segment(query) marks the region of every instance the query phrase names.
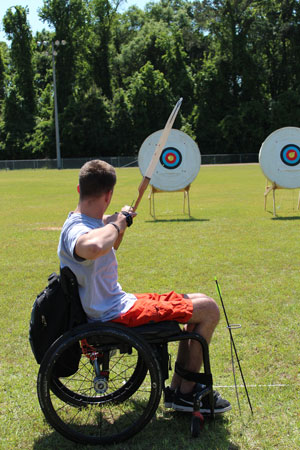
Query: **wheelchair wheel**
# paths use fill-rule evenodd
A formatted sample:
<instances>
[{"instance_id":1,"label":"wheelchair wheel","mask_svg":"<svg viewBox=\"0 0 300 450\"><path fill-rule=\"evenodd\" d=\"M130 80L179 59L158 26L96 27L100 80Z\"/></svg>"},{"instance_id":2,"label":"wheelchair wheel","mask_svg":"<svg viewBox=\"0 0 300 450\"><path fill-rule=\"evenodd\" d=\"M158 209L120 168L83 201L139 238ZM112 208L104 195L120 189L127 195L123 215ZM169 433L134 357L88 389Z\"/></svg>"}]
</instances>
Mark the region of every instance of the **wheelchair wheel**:
<instances>
[{"instance_id":1,"label":"wheelchair wheel","mask_svg":"<svg viewBox=\"0 0 300 450\"><path fill-rule=\"evenodd\" d=\"M43 359L38 376L38 396L41 408L48 422L60 433L67 438L76 442L86 444L106 444L120 442L132 436L142 429L151 419L155 413L160 400L162 385L159 363L147 343L131 330L118 325L104 324L100 326L90 325L80 327L64 335L52 346ZM55 377L55 365L61 355L75 344L83 341L88 342L88 351L83 348L78 371L70 377L62 379Z\"/></svg>"}]
</instances>

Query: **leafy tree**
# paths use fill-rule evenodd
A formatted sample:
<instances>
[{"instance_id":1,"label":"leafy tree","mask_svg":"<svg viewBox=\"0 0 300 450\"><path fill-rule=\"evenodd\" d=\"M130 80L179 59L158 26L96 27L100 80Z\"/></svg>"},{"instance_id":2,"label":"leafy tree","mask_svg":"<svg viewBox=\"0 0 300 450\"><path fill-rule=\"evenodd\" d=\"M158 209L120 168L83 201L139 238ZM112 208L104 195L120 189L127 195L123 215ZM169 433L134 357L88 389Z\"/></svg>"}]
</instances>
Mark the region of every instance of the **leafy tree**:
<instances>
[{"instance_id":1,"label":"leafy tree","mask_svg":"<svg viewBox=\"0 0 300 450\"><path fill-rule=\"evenodd\" d=\"M32 36L30 28L27 22L27 17L28 9L19 6L9 9L3 19L4 29L11 41L10 58L9 69L6 86L6 95L4 103L4 117L3 131L5 142L5 155L8 155L12 158L21 157L28 157L30 153L29 143L30 137L34 127L36 108L36 103L34 85L34 69L32 61Z\"/></svg>"},{"instance_id":2,"label":"leafy tree","mask_svg":"<svg viewBox=\"0 0 300 450\"><path fill-rule=\"evenodd\" d=\"M39 13L42 20L47 23L55 29L55 36L51 39L60 46L55 46L56 56L55 55L57 86L58 110L61 113L67 105L69 97L72 95L75 85L77 69L77 64L80 63L80 56L81 52L85 53L86 29L88 14L85 0L44 0L44 4ZM65 42L67 45L60 45Z\"/></svg>"},{"instance_id":3,"label":"leafy tree","mask_svg":"<svg viewBox=\"0 0 300 450\"><path fill-rule=\"evenodd\" d=\"M7 62L7 47L5 43L0 43L0 104L2 109L2 103L4 99L5 95L5 88L4 90L5 82L5 74Z\"/></svg>"},{"instance_id":4,"label":"leafy tree","mask_svg":"<svg viewBox=\"0 0 300 450\"><path fill-rule=\"evenodd\" d=\"M36 70L34 80L38 100L37 103L37 114L35 128L31 140L32 151L35 158L43 157L50 158L56 158L54 116L53 112L54 108L53 93L53 78L51 56L51 48L50 46L52 34L48 31L44 30L42 32L38 32L35 37L34 56L34 63Z\"/></svg>"},{"instance_id":5,"label":"leafy tree","mask_svg":"<svg viewBox=\"0 0 300 450\"><path fill-rule=\"evenodd\" d=\"M31 145L34 158L56 158L55 127L53 113L53 90L52 83L48 83L40 93L38 104L38 114L34 131L31 138Z\"/></svg>"},{"instance_id":6,"label":"leafy tree","mask_svg":"<svg viewBox=\"0 0 300 450\"><path fill-rule=\"evenodd\" d=\"M255 41L256 32L255 23L257 10L254 2L247 0L226 0L207 2L213 18L209 27L212 38L211 52L206 58L199 75L196 90L197 96L204 106L199 108L199 114L194 112L194 122L200 134L200 141L203 136L205 144L214 153L230 153L253 152L257 151L257 142L261 142L264 136L264 129L266 124L261 117L267 113L267 97L263 77L264 73L263 60L256 52ZM204 130L200 128L205 120L209 121L210 126Z\"/></svg>"},{"instance_id":7,"label":"leafy tree","mask_svg":"<svg viewBox=\"0 0 300 450\"><path fill-rule=\"evenodd\" d=\"M103 92L108 98L112 97L111 75L110 66L110 53L111 31L116 14L120 1L118 0L113 4L107 0L92 0L91 4L92 18L92 29L91 36L89 40L90 54L89 60L92 69L93 79L95 83Z\"/></svg>"},{"instance_id":8,"label":"leafy tree","mask_svg":"<svg viewBox=\"0 0 300 450\"><path fill-rule=\"evenodd\" d=\"M112 123L111 131L112 137L113 135L112 152L116 155L123 156L132 155L136 149L135 134L135 128L130 114L131 108L126 92L121 87L120 89L115 90L110 109L110 115Z\"/></svg>"},{"instance_id":9,"label":"leafy tree","mask_svg":"<svg viewBox=\"0 0 300 450\"><path fill-rule=\"evenodd\" d=\"M109 102L102 94L101 90L94 86L86 93L82 92L73 95L64 111L62 118L64 125L61 132L61 149L64 157L96 156L100 157L110 155L111 147L111 139L109 109Z\"/></svg>"},{"instance_id":10,"label":"leafy tree","mask_svg":"<svg viewBox=\"0 0 300 450\"><path fill-rule=\"evenodd\" d=\"M164 75L159 71L154 69L153 65L148 62L131 78L127 91L128 102L130 103L129 112L131 121L134 127L134 134L132 137L132 148L136 154L145 138L150 134L160 129L162 129L167 119L174 104L174 100L172 96L169 84L165 79Z\"/></svg>"}]
</instances>

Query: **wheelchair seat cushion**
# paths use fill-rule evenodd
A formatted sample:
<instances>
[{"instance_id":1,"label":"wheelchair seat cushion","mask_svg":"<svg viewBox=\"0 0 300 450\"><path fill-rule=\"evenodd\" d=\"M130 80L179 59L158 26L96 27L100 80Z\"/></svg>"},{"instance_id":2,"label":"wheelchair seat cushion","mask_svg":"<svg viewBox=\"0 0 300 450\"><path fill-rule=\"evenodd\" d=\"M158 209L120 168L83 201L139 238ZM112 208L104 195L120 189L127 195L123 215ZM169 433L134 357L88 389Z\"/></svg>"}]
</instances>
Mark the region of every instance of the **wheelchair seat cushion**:
<instances>
[{"instance_id":1,"label":"wheelchair seat cushion","mask_svg":"<svg viewBox=\"0 0 300 450\"><path fill-rule=\"evenodd\" d=\"M140 334L147 340L152 342L157 341L161 341L170 337L175 336L181 333L182 331L179 324L174 321L164 321L166 322L151 323L140 326L130 328L139 334Z\"/></svg>"}]
</instances>

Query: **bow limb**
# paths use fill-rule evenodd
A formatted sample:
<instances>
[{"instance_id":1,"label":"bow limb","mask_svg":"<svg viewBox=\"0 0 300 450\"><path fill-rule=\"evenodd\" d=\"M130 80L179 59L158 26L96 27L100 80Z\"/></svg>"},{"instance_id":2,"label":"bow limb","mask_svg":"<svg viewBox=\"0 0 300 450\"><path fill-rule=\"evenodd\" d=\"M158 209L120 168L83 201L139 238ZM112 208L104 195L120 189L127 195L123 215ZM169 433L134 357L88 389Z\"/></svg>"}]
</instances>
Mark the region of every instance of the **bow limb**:
<instances>
[{"instance_id":1,"label":"bow limb","mask_svg":"<svg viewBox=\"0 0 300 450\"><path fill-rule=\"evenodd\" d=\"M136 210L142 198L144 193L148 186L154 171L164 148L175 120L183 100L181 97L176 104L169 117L164 129L156 146L154 153L143 178L138 189L139 194L137 199L133 207L133 211Z\"/></svg>"}]
</instances>

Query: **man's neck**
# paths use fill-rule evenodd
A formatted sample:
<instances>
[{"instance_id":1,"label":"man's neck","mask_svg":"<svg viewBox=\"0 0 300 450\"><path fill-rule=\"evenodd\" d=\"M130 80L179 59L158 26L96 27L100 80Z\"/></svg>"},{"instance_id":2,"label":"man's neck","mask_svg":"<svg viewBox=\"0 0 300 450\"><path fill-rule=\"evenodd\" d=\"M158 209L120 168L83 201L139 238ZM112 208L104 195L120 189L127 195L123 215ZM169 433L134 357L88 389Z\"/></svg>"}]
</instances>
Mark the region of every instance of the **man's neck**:
<instances>
[{"instance_id":1,"label":"man's neck","mask_svg":"<svg viewBox=\"0 0 300 450\"><path fill-rule=\"evenodd\" d=\"M103 219L103 215L105 211L105 206L101 200L101 198L97 199L91 199L80 201L79 202L77 207L74 212L77 213L83 214L89 217L97 219Z\"/></svg>"}]
</instances>

